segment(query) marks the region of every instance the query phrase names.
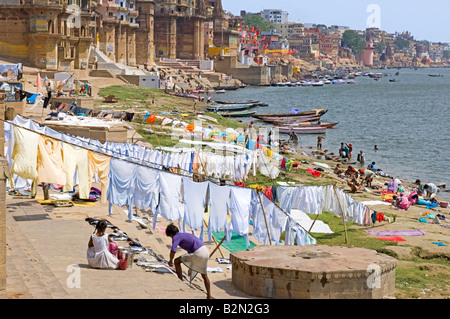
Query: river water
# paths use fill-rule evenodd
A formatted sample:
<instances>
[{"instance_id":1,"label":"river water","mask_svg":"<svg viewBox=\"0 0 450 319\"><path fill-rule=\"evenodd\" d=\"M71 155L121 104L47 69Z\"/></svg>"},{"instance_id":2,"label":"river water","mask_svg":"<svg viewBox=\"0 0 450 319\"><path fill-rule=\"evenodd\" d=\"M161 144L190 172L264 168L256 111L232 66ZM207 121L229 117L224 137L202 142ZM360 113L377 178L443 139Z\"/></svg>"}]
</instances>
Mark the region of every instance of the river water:
<instances>
[{"instance_id":1,"label":"river water","mask_svg":"<svg viewBox=\"0 0 450 319\"><path fill-rule=\"evenodd\" d=\"M294 107L303 111L319 108L329 109L327 113L321 118L323 122L340 122L335 128L327 130L322 148L337 155L341 142L353 143L353 160L361 150L365 151L366 163L376 162L375 166L390 175L412 181L420 178L422 182L445 183L450 187L450 69L391 69L372 72L388 74L377 81L367 76L356 77L355 84L328 84L321 87L304 86L294 87L248 87L212 96L217 100L244 100L255 99L269 104L269 106L256 108L257 113L280 113L287 112ZM300 146L316 146L317 134L300 134ZM255 121L255 125L265 125L253 118L236 118L245 122ZM450 199L450 193L440 192L439 196ZM442 74L444 77L430 77L429 74ZM389 79L396 79L398 82L390 82ZM378 146L378 151L374 151L374 145Z\"/></svg>"}]
</instances>

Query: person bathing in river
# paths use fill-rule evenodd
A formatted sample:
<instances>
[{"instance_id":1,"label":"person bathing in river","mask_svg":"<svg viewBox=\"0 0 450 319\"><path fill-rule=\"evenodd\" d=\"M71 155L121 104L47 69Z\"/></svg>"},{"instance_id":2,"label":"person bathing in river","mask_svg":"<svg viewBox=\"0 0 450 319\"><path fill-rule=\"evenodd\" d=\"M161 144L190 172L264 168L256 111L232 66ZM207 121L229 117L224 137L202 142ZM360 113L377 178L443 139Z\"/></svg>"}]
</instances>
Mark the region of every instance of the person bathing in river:
<instances>
[{"instance_id":1,"label":"person bathing in river","mask_svg":"<svg viewBox=\"0 0 450 319\"><path fill-rule=\"evenodd\" d=\"M317 150L322 150L322 142L324 138L324 136L320 135L319 137L318 135L317 142Z\"/></svg>"},{"instance_id":2,"label":"person bathing in river","mask_svg":"<svg viewBox=\"0 0 450 319\"><path fill-rule=\"evenodd\" d=\"M359 162L361 166L364 166L365 162L365 155L361 149L360 152L357 157L357 161Z\"/></svg>"},{"instance_id":3,"label":"person bathing in river","mask_svg":"<svg viewBox=\"0 0 450 319\"><path fill-rule=\"evenodd\" d=\"M347 156L348 160L351 160L352 156L352 152L353 148L351 143L347 144L346 142L345 144L347 148Z\"/></svg>"}]
</instances>

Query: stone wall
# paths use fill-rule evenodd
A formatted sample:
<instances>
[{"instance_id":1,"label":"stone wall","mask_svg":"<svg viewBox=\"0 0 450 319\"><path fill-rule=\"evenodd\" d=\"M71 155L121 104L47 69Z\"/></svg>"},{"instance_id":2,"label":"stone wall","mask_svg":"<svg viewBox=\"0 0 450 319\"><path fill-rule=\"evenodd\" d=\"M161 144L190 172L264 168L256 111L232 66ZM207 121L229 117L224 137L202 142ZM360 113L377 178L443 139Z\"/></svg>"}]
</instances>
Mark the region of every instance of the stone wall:
<instances>
[{"instance_id":1,"label":"stone wall","mask_svg":"<svg viewBox=\"0 0 450 319\"><path fill-rule=\"evenodd\" d=\"M4 157L4 139L1 139L0 142L0 290L6 290L6 279L7 275L6 270L6 175L8 165ZM0 93L0 131L4 133L4 124L5 112L4 93Z\"/></svg>"}]
</instances>

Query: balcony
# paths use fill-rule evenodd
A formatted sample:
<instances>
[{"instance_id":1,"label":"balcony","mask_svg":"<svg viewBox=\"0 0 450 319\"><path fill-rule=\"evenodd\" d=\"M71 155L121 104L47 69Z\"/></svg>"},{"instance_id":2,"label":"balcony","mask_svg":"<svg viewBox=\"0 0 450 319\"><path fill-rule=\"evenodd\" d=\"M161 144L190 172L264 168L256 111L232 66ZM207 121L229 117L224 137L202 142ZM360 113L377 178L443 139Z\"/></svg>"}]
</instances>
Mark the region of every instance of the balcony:
<instances>
[{"instance_id":1,"label":"balcony","mask_svg":"<svg viewBox=\"0 0 450 319\"><path fill-rule=\"evenodd\" d=\"M15 2L20 4L21 5L25 5L25 6L29 5L38 6L62 6L64 2L63 0L0 0L0 4L5 3L11 3Z\"/></svg>"}]
</instances>

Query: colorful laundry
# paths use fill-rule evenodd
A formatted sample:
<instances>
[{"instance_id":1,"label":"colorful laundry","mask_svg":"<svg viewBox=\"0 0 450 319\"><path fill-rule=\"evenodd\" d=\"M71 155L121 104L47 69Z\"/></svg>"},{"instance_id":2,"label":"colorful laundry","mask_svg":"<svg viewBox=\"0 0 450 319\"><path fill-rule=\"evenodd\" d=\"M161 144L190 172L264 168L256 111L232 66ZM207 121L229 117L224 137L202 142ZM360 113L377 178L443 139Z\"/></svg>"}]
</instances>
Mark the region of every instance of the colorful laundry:
<instances>
[{"instance_id":1,"label":"colorful laundry","mask_svg":"<svg viewBox=\"0 0 450 319\"><path fill-rule=\"evenodd\" d=\"M380 240L384 240L398 242L406 241L405 239L399 236L393 236L389 237L378 237L376 238Z\"/></svg>"},{"instance_id":2,"label":"colorful laundry","mask_svg":"<svg viewBox=\"0 0 450 319\"><path fill-rule=\"evenodd\" d=\"M424 236L425 234L423 231L419 230L412 230L392 231L376 231L366 230L366 232L374 235L381 236Z\"/></svg>"}]
</instances>

